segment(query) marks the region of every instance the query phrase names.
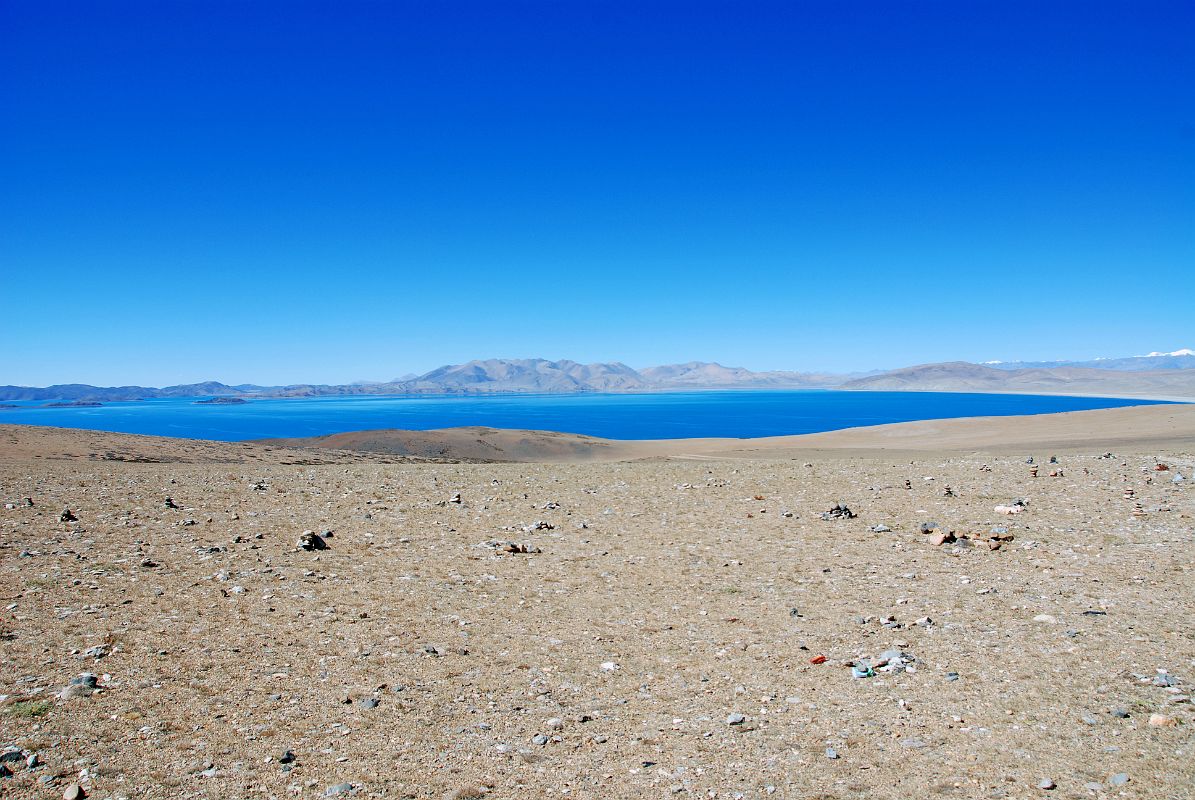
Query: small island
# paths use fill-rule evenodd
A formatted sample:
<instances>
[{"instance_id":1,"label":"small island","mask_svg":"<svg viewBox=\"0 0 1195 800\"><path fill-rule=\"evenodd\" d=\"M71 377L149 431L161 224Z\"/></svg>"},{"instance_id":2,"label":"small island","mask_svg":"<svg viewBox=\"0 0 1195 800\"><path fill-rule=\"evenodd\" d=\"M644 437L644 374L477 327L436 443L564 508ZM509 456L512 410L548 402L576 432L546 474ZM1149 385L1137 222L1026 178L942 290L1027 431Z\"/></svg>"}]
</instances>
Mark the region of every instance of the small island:
<instances>
[{"instance_id":1,"label":"small island","mask_svg":"<svg viewBox=\"0 0 1195 800\"><path fill-rule=\"evenodd\" d=\"M195 404L226 405L235 405L246 404L248 401L238 397L216 397L208 399L195 401Z\"/></svg>"},{"instance_id":2,"label":"small island","mask_svg":"<svg viewBox=\"0 0 1195 800\"><path fill-rule=\"evenodd\" d=\"M66 401L64 402L55 402L44 404L41 408L82 408L99 407L103 405L101 402L93 401Z\"/></svg>"}]
</instances>

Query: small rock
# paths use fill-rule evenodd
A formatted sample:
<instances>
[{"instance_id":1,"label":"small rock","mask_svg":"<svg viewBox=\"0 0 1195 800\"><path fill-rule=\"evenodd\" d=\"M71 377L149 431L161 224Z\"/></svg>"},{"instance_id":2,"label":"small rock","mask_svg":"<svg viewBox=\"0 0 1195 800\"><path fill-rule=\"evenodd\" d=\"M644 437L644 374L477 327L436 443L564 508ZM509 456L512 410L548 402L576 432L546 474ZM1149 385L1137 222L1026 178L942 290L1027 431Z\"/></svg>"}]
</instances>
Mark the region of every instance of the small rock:
<instances>
[{"instance_id":1,"label":"small rock","mask_svg":"<svg viewBox=\"0 0 1195 800\"><path fill-rule=\"evenodd\" d=\"M296 761L295 755L290 749L285 750L278 756L277 761L282 764L290 764Z\"/></svg>"},{"instance_id":2,"label":"small rock","mask_svg":"<svg viewBox=\"0 0 1195 800\"><path fill-rule=\"evenodd\" d=\"M1115 786L1121 786L1127 784L1131 779L1127 773L1118 773L1113 775L1109 779L1109 783Z\"/></svg>"},{"instance_id":3,"label":"small rock","mask_svg":"<svg viewBox=\"0 0 1195 800\"><path fill-rule=\"evenodd\" d=\"M741 725L746 722L746 716L737 712L729 715L726 720L727 724L732 726Z\"/></svg>"},{"instance_id":4,"label":"small rock","mask_svg":"<svg viewBox=\"0 0 1195 800\"><path fill-rule=\"evenodd\" d=\"M943 531L932 536L930 540L930 545L939 546L956 541L956 535L951 531Z\"/></svg>"},{"instance_id":5,"label":"small rock","mask_svg":"<svg viewBox=\"0 0 1195 800\"><path fill-rule=\"evenodd\" d=\"M353 788L354 788L352 784L347 782L343 782L338 784L332 785L327 788L324 793L324 797L331 797L352 792Z\"/></svg>"},{"instance_id":6,"label":"small rock","mask_svg":"<svg viewBox=\"0 0 1195 800\"><path fill-rule=\"evenodd\" d=\"M375 698L362 698L357 702L363 709L373 709L378 707L379 701Z\"/></svg>"},{"instance_id":7,"label":"small rock","mask_svg":"<svg viewBox=\"0 0 1195 800\"><path fill-rule=\"evenodd\" d=\"M88 796L81 786L77 784L69 784L63 792L63 800L79 800Z\"/></svg>"},{"instance_id":8,"label":"small rock","mask_svg":"<svg viewBox=\"0 0 1195 800\"><path fill-rule=\"evenodd\" d=\"M532 739L532 743L538 746L545 746L548 742L550 738L543 734L536 734Z\"/></svg>"},{"instance_id":9,"label":"small rock","mask_svg":"<svg viewBox=\"0 0 1195 800\"><path fill-rule=\"evenodd\" d=\"M1050 779L1043 779L1037 785L1039 789L1048 791L1056 788L1055 782Z\"/></svg>"},{"instance_id":10,"label":"small rock","mask_svg":"<svg viewBox=\"0 0 1195 800\"><path fill-rule=\"evenodd\" d=\"M839 755L835 749L831 747L827 747L825 751L825 755L827 759L834 760L838 759Z\"/></svg>"},{"instance_id":11,"label":"small rock","mask_svg":"<svg viewBox=\"0 0 1195 800\"><path fill-rule=\"evenodd\" d=\"M327 549L328 545L325 539L312 531L305 531L299 538L296 546L300 549L306 551L321 551Z\"/></svg>"},{"instance_id":12,"label":"small rock","mask_svg":"<svg viewBox=\"0 0 1195 800\"><path fill-rule=\"evenodd\" d=\"M1150 715L1148 721L1148 725L1155 727L1177 727L1177 721L1170 717L1160 714L1155 713Z\"/></svg>"}]
</instances>

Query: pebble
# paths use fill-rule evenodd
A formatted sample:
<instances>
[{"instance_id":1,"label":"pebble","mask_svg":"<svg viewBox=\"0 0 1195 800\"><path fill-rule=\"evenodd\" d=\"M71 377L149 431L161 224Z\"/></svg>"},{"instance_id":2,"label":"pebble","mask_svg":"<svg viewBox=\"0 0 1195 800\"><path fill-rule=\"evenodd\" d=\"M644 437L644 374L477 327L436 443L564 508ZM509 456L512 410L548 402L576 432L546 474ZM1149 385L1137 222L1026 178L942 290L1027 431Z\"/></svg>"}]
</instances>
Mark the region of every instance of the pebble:
<instances>
[{"instance_id":1,"label":"pebble","mask_svg":"<svg viewBox=\"0 0 1195 800\"><path fill-rule=\"evenodd\" d=\"M77 784L69 784L63 792L63 800L80 800L80 798L85 798L87 795L83 788Z\"/></svg>"},{"instance_id":2,"label":"pebble","mask_svg":"<svg viewBox=\"0 0 1195 800\"><path fill-rule=\"evenodd\" d=\"M1056 788L1056 785L1054 781L1050 779L1043 779L1037 785L1039 789L1048 791Z\"/></svg>"},{"instance_id":3,"label":"pebble","mask_svg":"<svg viewBox=\"0 0 1195 800\"><path fill-rule=\"evenodd\" d=\"M1156 714L1151 714L1148 720L1148 725L1155 727L1177 727L1177 722L1173 718L1160 714L1154 713Z\"/></svg>"},{"instance_id":4,"label":"pebble","mask_svg":"<svg viewBox=\"0 0 1195 800\"><path fill-rule=\"evenodd\" d=\"M1109 779L1109 783L1115 786L1121 786L1127 784L1131 779L1127 773L1118 773L1113 775Z\"/></svg>"},{"instance_id":5,"label":"pebble","mask_svg":"<svg viewBox=\"0 0 1195 800\"><path fill-rule=\"evenodd\" d=\"M833 747L828 747L825 751L825 757L831 760L835 760L839 758L837 751Z\"/></svg>"},{"instance_id":6,"label":"pebble","mask_svg":"<svg viewBox=\"0 0 1195 800\"><path fill-rule=\"evenodd\" d=\"M746 720L746 716L740 713L732 713L727 717L726 722L729 725L742 725Z\"/></svg>"},{"instance_id":7,"label":"pebble","mask_svg":"<svg viewBox=\"0 0 1195 800\"><path fill-rule=\"evenodd\" d=\"M369 709L377 708L379 704L378 700L374 698L361 698L358 702L362 708Z\"/></svg>"},{"instance_id":8,"label":"pebble","mask_svg":"<svg viewBox=\"0 0 1195 800\"><path fill-rule=\"evenodd\" d=\"M278 756L277 761L282 764L292 764L296 759L295 754L289 749L285 750Z\"/></svg>"},{"instance_id":9,"label":"pebble","mask_svg":"<svg viewBox=\"0 0 1195 800\"><path fill-rule=\"evenodd\" d=\"M554 717L546 720L546 728L553 730L561 730L564 726L563 720L559 718Z\"/></svg>"},{"instance_id":10,"label":"pebble","mask_svg":"<svg viewBox=\"0 0 1195 800\"><path fill-rule=\"evenodd\" d=\"M550 738L543 734L536 734L532 739L532 743L538 746L545 746L548 742Z\"/></svg>"},{"instance_id":11,"label":"pebble","mask_svg":"<svg viewBox=\"0 0 1195 800\"><path fill-rule=\"evenodd\" d=\"M1126 719L1130 717L1128 710L1123 708L1113 708L1109 713L1113 716L1117 718Z\"/></svg>"},{"instance_id":12,"label":"pebble","mask_svg":"<svg viewBox=\"0 0 1195 800\"><path fill-rule=\"evenodd\" d=\"M327 788L324 793L324 797L331 797L351 792L353 789L353 785L347 782L343 782L338 784L332 785Z\"/></svg>"}]
</instances>

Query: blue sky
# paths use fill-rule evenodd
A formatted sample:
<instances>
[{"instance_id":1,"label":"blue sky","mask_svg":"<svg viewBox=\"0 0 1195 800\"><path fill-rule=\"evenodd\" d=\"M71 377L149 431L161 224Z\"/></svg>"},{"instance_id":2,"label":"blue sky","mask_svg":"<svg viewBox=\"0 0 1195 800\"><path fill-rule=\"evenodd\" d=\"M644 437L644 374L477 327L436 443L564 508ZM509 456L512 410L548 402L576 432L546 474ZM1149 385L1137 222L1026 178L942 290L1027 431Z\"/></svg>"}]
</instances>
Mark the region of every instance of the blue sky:
<instances>
[{"instance_id":1,"label":"blue sky","mask_svg":"<svg viewBox=\"0 0 1195 800\"><path fill-rule=\"evenodd\" d=\"M1195 346L1195 7L1185 2L460 2L60 2L8 0L0 4L0 230L2 383L338 382L392 377L482 356L620 360L637 367L697 359L761 369L852 370L946 360L1083 358Z\"/></svg>"}]
</instances>

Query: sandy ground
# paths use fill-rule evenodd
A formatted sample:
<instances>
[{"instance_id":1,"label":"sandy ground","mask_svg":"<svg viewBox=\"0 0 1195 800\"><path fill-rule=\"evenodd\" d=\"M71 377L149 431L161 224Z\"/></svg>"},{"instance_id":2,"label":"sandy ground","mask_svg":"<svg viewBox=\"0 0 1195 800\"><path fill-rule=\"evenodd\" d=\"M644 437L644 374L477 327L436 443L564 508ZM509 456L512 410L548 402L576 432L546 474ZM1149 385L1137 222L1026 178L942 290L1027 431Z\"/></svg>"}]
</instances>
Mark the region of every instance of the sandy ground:
<instances>
[{"instance_id":1,"label":"sandy ground","mask_svg":"<svg viewBox=\"0 0 1195 800\"><path fill-rule=\"evenodd\" d=\"M1027 448L1050 449L1060 452L1122 447L1135 449L1176 448L1195 449L1195 404L1130 407L1056 414L935 420L865 427L815 434L744 439L696 439L644 441L612 440L560 433L471 427L428 431L386 430L353 432L313 438L269 440L275 446L358 451L393 456L522 462L583 462L665 458L732 459L806 458L833 454L864 458L887 458L947 452L1015 454Z\"/></svg>"},{"instance_id":2,"label":"sandy ground","mask_svg":"<svg viewBox=\"0 0 1195 800\"><path fill-rule=\"evenodd\" d=\"M161 439L4 427L0 434L0 552L0 748L20 748L0 786L3 797L58 797L74 782L96 798L213 798L352 797L1156 798L1195 798L1195 716L1188 697L1195 676L1194 449L1181 426L1149 407L1088 429L1089 444L1063 419L1039 420L1038 443L917 450L964 423L918 423L927 438L841 433L837 453L825 444L739 459L689 448L645 461L568 464L385 464L376 456L180 441ZM878 667L891 647L913 659L899 669L853 678L850 662ZM58 696L71 678L95 672L100 692L66 700ZM334 532L320 552L295 547L305 530ZM855 518L821 519L838 502L850 506ZM946 529L969 538L935 546L933 534ZM994 511L1019 497L1028 504L1014 516ZM993 527L1015 537L991 550Z\"/></svg>"}]
</instances>

